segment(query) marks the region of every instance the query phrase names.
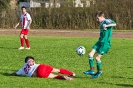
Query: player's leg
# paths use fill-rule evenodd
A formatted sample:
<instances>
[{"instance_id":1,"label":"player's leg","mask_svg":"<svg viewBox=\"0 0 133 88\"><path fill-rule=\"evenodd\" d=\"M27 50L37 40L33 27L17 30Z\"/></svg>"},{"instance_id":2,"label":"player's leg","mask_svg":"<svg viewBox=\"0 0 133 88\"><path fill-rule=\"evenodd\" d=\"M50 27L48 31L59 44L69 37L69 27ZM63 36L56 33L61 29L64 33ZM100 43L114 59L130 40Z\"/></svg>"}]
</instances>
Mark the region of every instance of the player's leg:
<instances>
[{"instance_id":1,"label":"player's leg","mask_svg":"<svg viewBox=\"0 0 133 88\"><path fill-rule=\"evenodd\" d=\"M30 49L30 44L28 38L27 34L26 36L25 34L24 36L26 44L27 47L24 49Z\"/></svg>"},{"instance_id":2,"label":"player's leg","mask_svg":"<svg viewBox=\"0 0 133 88\"><path fill-rule=\"evenodd\" d=\"M23 35L21 30L20 37L21 47L18 49L20 50L24 49L24 33Z\"/></svg>"},{"instance_id":3,"label":"player's leg","mask_svg":"<svg viewBox=\"0 0 133 88\"><path fill-rule=\"evenodd\" d=\"M51 73L50 73L48 77L49 78L53 78L60 79L69 80L69 81L73 80L73 78L66 76L62 76Z\"/></svg>"},{"instance_id":4,"label":"player's leg","mask_svg":"<svg viewBox=\"0 0 133 88\"><path fill-rule=\"evenodd\" d=\"M94 73L94 58L93 57L96 52L96 50L94 49L92 49L88 56L89 57L88 60L90 66L90 70L83 72L85 74L93 75Z\"/></svg>"},{"instance_id":5,"label":"player's leg","mask_svg":"<svg viewBox=\"0 0 133 88\"><path fill-rule=\"evenodd\" d=\"M57 73L65 74L71 76L75 76L77 75L73 72L63 68L57 69L58 68L53 68L52 72Z\"/></svg>"},{"instance_id":6,"label":"player's leg","mask_svg":"<svg viewBox=\"0 0 133 88\"><path fill-rule=\"evenodd\" d=\"M72 80L72 78L66 76L62 76L58 75L52 73L53 69L53 67L48 65L42 64L40 64L37 69L37 77L44 78L54 78L61 79ZM58 71L60 70L55 70Z\"/></svg>"},{"instance_id":7,"label":"player's leg","mask_svg":"<svg viewBox=\"0 0 133 88\"><path fill-rule=\"evenodd\" d=\"M97 73L92 76L92 78L96 78L102 75L102 63L100 59L101 59L102 55L101 54L97 54L96 58L97 66Z\"/></svg>"}]
</instances>

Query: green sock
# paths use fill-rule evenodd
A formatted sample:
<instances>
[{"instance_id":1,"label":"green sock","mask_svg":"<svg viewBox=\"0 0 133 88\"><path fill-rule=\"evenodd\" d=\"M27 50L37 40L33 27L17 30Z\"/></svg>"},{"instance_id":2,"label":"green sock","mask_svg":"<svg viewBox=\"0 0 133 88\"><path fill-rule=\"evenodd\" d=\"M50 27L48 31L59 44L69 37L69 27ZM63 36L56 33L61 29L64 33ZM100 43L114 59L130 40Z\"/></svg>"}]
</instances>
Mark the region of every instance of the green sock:
<instances>
[{"instance_id":1,"label":"green sock","mask_svg":"<svg viewBox=\"0 0 133 88\"><path fill-rule=\"evenodd\" d=\"M89 60L90 70L94 70L94 61L93 57L90 57Z\"/></svg>"},{"instance_id":2,"label":"green sock","mask_svg":"<svg viewBox=\"0 0 133 88\"><path fill-rule=\"evenodd\" d=\"M97 60L97 68L98 72L102 71L102 63L100 59L98 62Z\"/></svg>"}]
</instances>

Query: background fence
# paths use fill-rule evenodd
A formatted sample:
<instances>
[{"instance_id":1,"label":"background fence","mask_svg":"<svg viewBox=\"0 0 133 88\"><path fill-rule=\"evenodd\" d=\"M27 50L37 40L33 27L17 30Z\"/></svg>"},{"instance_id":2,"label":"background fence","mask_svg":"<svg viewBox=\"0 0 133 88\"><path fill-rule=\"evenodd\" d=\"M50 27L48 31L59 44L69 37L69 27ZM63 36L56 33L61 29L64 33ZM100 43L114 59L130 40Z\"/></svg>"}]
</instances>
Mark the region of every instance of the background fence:
<instances>
[{"instance_id":1,"label":"background fence","mask_svg":"<svg viewBox=\"0 0 133 88\"><path fill-rule=\"evenodd\" d=\"M96 11L100 10L104 12L105 12L106 18L110 18L117 22L117 26L116 29L121 30L129 30L133 29L133 8L132 10L133 4L133 0L94 0L96 1L95 4L91 5L89 6L91 7L74 7L73 8L72 3L66 3L62 4L60 8L44 8L43 6L39 8L30 8L29 13L30 13L33 20L33 22L31 26L31 28L38 29L36 28L45 29L95 29L99 28L98 22L96 22L96 20L95 15ZM3 8L4 6L2 3L0 6L1 9L0 14L0 28L13 28L14 26L18 21L20 17L21 11L17 10L11 10L9 6L8 6L5 8Z\"/></svg>"}]
</instances>

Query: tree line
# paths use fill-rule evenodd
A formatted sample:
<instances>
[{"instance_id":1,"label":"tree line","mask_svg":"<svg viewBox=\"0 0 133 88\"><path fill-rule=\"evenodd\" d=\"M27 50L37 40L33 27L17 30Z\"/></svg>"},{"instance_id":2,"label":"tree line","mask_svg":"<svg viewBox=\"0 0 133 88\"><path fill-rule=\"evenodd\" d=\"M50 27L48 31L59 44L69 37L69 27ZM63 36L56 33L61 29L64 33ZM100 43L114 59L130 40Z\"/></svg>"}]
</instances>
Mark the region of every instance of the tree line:
<instances>
[{"instance_id":1,"label":"tree line","mask_svg":"<svg viewBox=\"0 0 133 88\"><path fill-rule=\"evenodd\" d=\"M43 8L45 7L37 8L30 8L28 12L30 13L33 20L31 27L35 29L39 28L44 29L82 29L80 30L89 29L95 29L99 28L99 24L96 20L95 13L100 10L101 11L105 12L106 18L110 18L114 20L117 24L116 30L132 30L133 28L133 8L132 10L133 4L133 0L94 0L96 1L95 4L94 4L89 7L79 7L75 8L75 7L68 6L68 3L63 5L59 8ZM10 9L9 6L5 7L4 8L4 4L2 4L1 3L2 0L0 0L0 8L1 9L0 14L0 27L3 28L13 28L13 27L18 21L20 17L21 11L17 10L14 10L16 11ZM4 16L3 14L4 12Z\"/></svg>"}]
</instances>

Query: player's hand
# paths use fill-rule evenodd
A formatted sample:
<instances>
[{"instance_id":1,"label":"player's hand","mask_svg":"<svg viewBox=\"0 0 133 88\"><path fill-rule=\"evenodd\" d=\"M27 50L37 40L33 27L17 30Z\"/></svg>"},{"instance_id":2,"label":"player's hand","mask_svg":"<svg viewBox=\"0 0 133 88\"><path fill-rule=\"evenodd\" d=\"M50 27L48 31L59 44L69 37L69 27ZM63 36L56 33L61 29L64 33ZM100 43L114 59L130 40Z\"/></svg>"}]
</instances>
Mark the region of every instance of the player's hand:
<instances>
[{"instance_id":1,"label":"player's hand","mask_svg":"<svg viewBox=\"0 0 133 88\"><path fill-rule=\"evenodd\" d=\"M16 29L17 27L18 26L13 27Z\"/></svg>"},{"instance_id":2,"label":"player's hand","mask_svg":"<svg viewBox=\"0 0 133 88\"><path fill-rule=\"evenodd\" d=\"M14 72L15 73L9 74L12 76L16 76L18 75Z\"/></svg>"},{"instance_id":3,"label":"player's hand","mask_svg":"<svg viewBox=\"0 0 133 88\"><path fill-rule=\"evenodd\" d=\"M14 27L16 29L18 27L19 23Z\"/></svg>"}]
</instances>

